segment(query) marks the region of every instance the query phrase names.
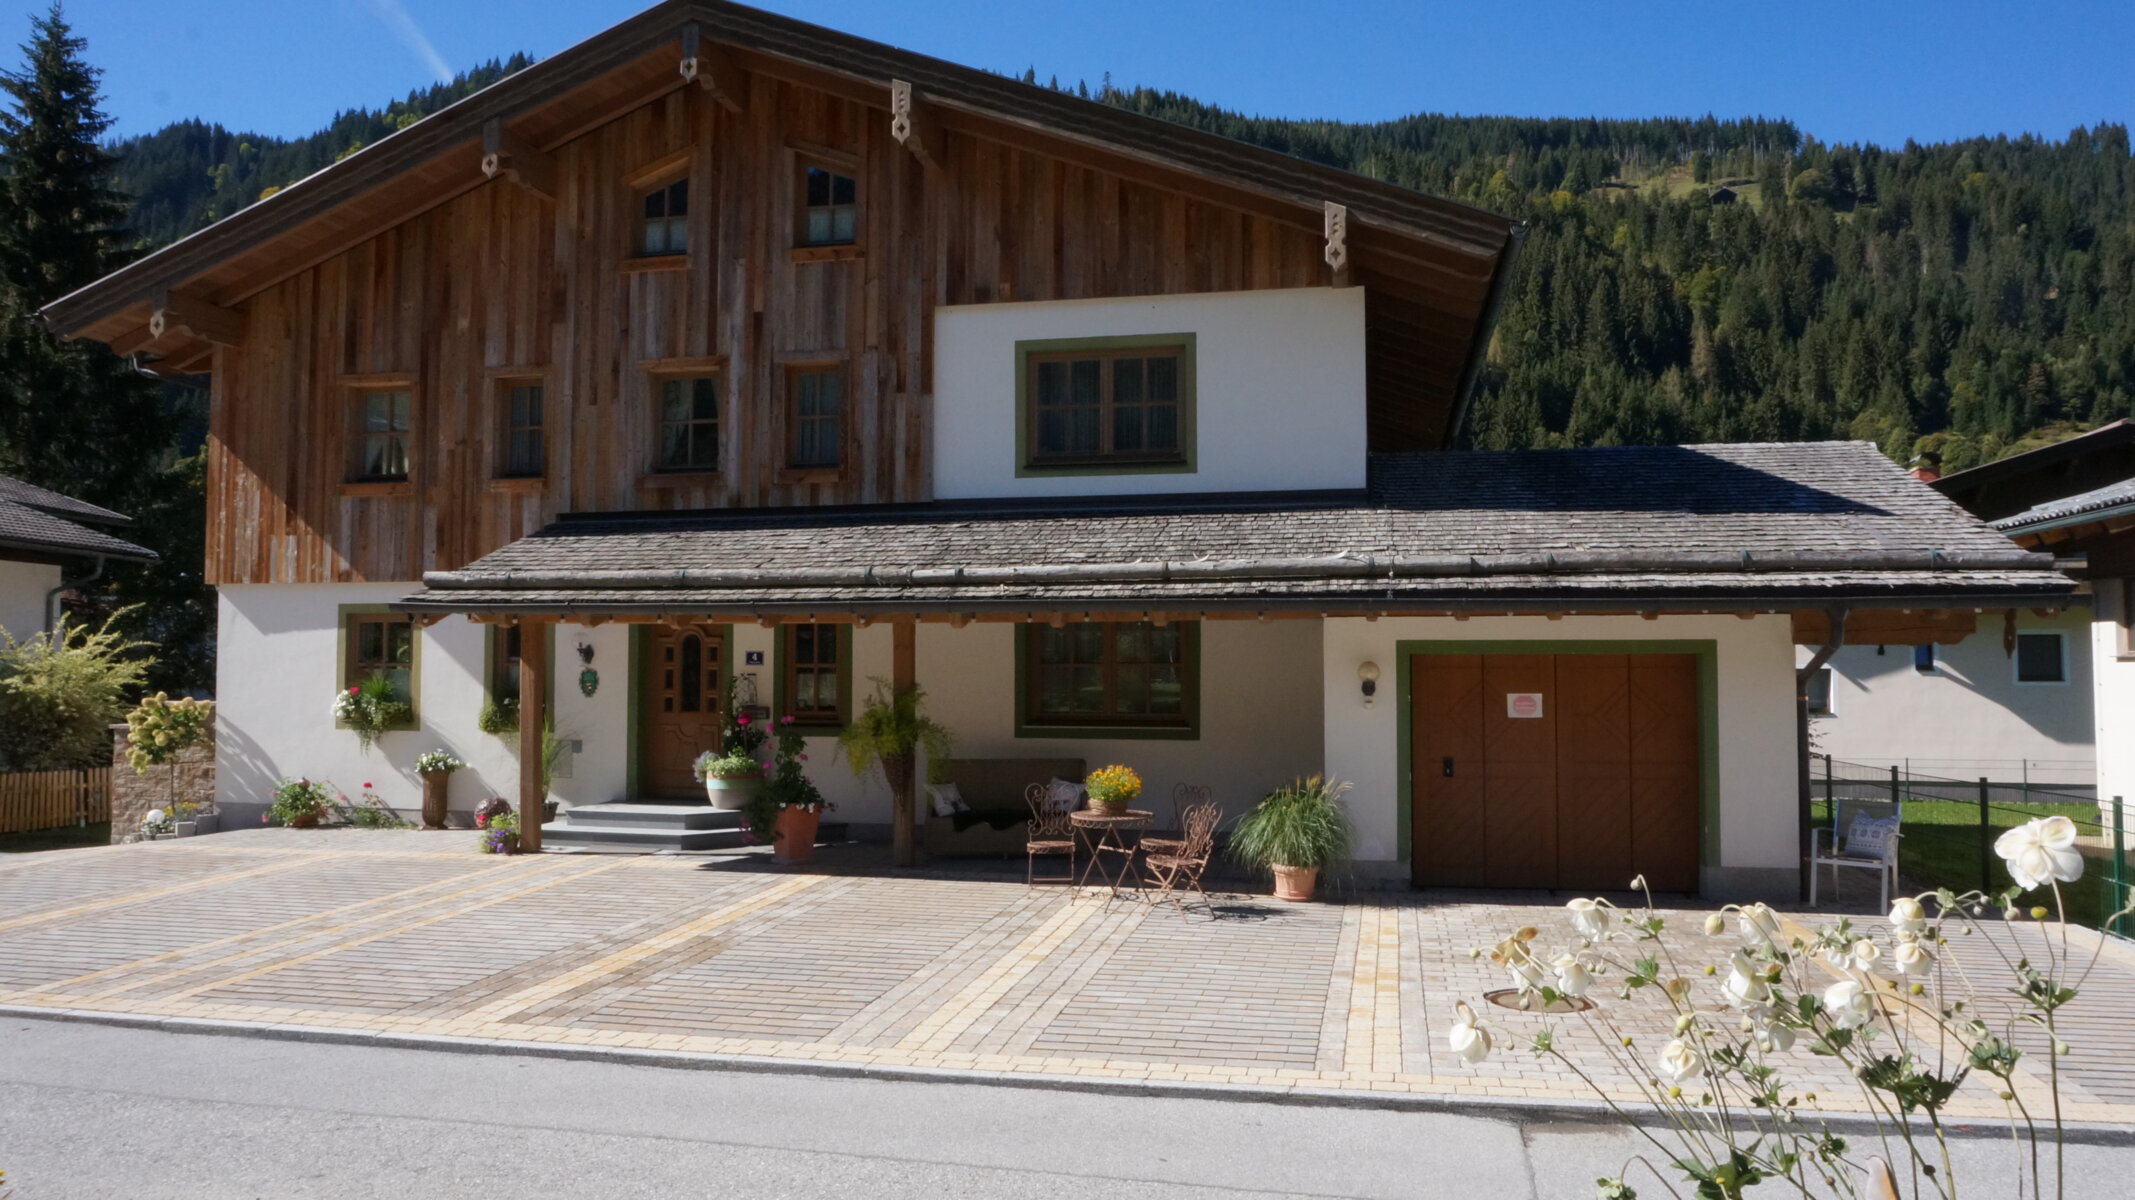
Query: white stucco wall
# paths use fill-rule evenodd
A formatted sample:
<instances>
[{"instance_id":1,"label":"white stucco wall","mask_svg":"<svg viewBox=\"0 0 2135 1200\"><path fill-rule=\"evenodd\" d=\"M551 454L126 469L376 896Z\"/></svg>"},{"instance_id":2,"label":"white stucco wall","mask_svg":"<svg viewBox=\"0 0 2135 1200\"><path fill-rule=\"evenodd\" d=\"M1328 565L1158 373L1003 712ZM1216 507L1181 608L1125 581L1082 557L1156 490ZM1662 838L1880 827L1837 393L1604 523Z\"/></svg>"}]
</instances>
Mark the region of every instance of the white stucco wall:
<instances>
[{"instance_id":1,"label":"white stucco wall","mask_svg":"<svg viewBox=\"0 0 2135 1200\"><path fill-rule=\"evenodd\" d=\"M420 781L413 771L414 758L430 749L449 749L470 764L451 781L451 808L466 812L489 795L517 798L517 740L482 733L476 724L483 701L486 627L451 617L420 631L418 728L387 733L371 751L361 751L353 734L335 727L330 711L339 677L338 616L342 605L388 603L420 590L417 584L223 586L219 598L217 802L248 820L282 777L328 778L352 798L366 781L392 806L409 815L420 809ZM553 791L558 799L574 803L619 798L627 762L628 634L626 627L562 628L556 635L555 729L584 748L561 763ZM577 687L579 642L593 644L601 683L595 698L584 698Z\"/></svg>"},{"instance_id":2,"label":"white stucco wall","mask_svg":"<svg viewBox=\"0 0 2135 1200\"><path fill-rule=\"evenodd\" d=\"M933 494L939 498L1255 491L1363 487L1366 458L1364 289L1313 288L1139 298L951 306L936 309L933 433ZM1016 441L1016 342L1026 340L1189 332L1196 334L1196 468L1194 472L1017 478L1021 450Z\"/></svg>"},{"instance_id":3,"label":"white stucco wall","mask_svg":"<svg viewBox=\"0 0 2135 1200\"><path fill-rule=\"evenodd\" d=\"M2061 684L2016 684L2012 657L2003 648L2004 615L1998 611L1979 615L1975 632L1958 643L1936 646L1937 664L1933 673L1916 672L1911 646L1844 646L1833 657L1832 715L1812 720L1816 751L1841 761L1881 768L1897 763L1924 775L2083 786L2092 784L2096 723L2092 690L2091 613L2084 605L2047 617L2020 611L2018 632L2059 632L2067 642L2068 682ZM1806 663L1814 650L1805 646L1796 650L1797 662Z\"/></svg>"},{"instance_id":4,"label":"white stucco wall","mask_svg":"<svg viewBox=\"0 0 2135 1200\"><path fill-rule=\"evenodd\" d=\"M1635 616L1586 616L1557 620L1512 617L1442 618L1335 619L1325 622L1323 674L1326 697L1326 769L1353 784L1349 799L1358 830L1357 860L1390 863L1400 858L1399 810L1406 801L1405 764L1399 760L1398 642L1406 640L1711 640L1716 649L1719 764L1719 861L1705 866L1705 890L1714 896L1761 889L1769 898L1791 898L1798 859L1798 773L1793 695L1791 622L1786 616L1768 615L1745 621L1732 616L1665 616L1651 622ZM1367 660L1381 668L1379 695L1368 708L1360 695L1357 670Z\"/></svg>"},{"instance_id":5,"label":"white stucco wall","mask_svg":"<svg viewBox=\"0 0 2135 1200\"><path fill-rule=\"evenodd\" d=\"M0 627L19 640L47 631L47 599L51 591L61 584L62 569L56 565L0 560Z\"/></svg>"},{"instance_id":6,"label":"white stucco wall","mask_svg":"<svg viewBox=\"0 0 2135 1200\"><path fill-rule=\"evenodd\" d=\"M2096 748L2096 777L2102 812L2108 822L2110 810L2102 807L2117 796L2124 802L2123 822L2135 831L2135 659L2120 655L2120 630L2111 615L2120 611L2117 594L2103 594L2129 585L2125 581L2102 582L2089 638L2090 658L2093 686Z\"/></svg>"}]
</instances>

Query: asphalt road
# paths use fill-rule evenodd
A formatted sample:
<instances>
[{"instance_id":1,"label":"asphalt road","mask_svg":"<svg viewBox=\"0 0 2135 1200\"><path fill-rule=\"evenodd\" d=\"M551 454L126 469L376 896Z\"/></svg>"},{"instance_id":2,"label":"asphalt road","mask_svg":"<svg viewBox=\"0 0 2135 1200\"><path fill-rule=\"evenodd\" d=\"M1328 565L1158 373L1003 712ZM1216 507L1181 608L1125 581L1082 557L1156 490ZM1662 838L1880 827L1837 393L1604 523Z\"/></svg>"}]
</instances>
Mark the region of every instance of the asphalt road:
<instances>
[{"instance_id":1,"label":"asphalt road","mask_svg":"<svg viewBox=\"0 0 2135 1200\"><path fill-rule=\"evenodd\" d=\"M1644 1144L1615 1125L1490 1114L1416 1113L1073 1093L948 1083L882 1082L314 1044L0 1019L0 1164L17 1200L93 1197L733 1197L823 1200L970 1197L1112 1200L1266 1197L1582 1197ZM2070 1148L2072 1197L2123 1197L2135 1168L2135 1138L2104 1136ZM2014 1194L1972 1172L2003 1173L2013 1153L2007 1140L1975 1139L1958 1147L1968 1196Z\"/></svg>"}]
</instances>

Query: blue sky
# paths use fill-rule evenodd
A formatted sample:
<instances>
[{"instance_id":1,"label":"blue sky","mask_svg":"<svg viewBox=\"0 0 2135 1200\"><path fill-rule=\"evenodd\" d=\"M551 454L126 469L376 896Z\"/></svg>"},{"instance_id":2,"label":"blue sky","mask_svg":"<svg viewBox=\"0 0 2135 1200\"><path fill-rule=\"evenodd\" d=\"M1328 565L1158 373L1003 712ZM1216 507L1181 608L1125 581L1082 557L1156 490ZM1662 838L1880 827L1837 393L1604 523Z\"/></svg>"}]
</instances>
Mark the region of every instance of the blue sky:
<instances>
[{"instance_id":1,"label":"blue sky","mask_svg":"<svg viewBox=\"0 0 2135 1200\"><path fill-rule=\"evenodd\" d=\"M763 7L973 66L1096 82L1108 71L1120 85L1151 84L1262 115L1366 120L1426 111L1550 116L1758 115L1790 117L1819 138L1890 143L2029 131L2061 136L2074 125L2135 119L2135 3L1850 0L1747 4L1718 0L1532 0L1518 4L1361 0L1325 5L1277 0L983 0L767 0ZM647 0L94 0L69 0L68 15L88 41L121 133L144 132L188 115L277 136L312 133L338 109L378 105L447 71L522 49L546 57L647 6ZM41 0L0 0L16 19L5 40L17 43Z\"/></svg>"}]
</instances>

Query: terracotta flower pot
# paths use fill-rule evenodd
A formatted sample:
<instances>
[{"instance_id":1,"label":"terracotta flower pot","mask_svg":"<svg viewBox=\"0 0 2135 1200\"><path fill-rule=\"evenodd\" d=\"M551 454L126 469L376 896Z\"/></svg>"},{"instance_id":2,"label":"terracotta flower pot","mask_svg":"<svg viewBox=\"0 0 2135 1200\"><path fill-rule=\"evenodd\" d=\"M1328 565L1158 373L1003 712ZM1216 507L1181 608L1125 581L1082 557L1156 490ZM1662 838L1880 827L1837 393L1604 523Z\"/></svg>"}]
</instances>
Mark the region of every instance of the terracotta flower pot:
<instances>
[{"instance_id":1,"label":"terracotta flower pot","mask_svg":"<svg viewBox=\"0 0 2135 1200\"><path fill-rule=\"evenodd\" d=\"M289 827L296 828L314 828L318 826L321 819L319 814L315 812L293 817L288 823Z\"/></svg>"},{"instance_id":2,"label":"terracotta flower pot","mask_svg":"<svg viewBox=\"0 0 2135 1200\"><path fill-rule=\"evenodd\" d=\"M1274 894L1276 899L1293 902L1311 901L1314 896L1318 868L1274 865L1272 869L1274 878Z\"/></svg>"},{"instance_id":3,"label":"terracotta flower pot","mask_svg":"<svg viewBox=\"0 0 2135 1200\"><path fill-rule=\"evenodd\" d=\"M422 821L424 829L437 830L445 828L447 812L450 772L441 771L421 772L422 786Z\"/></svg>"},{"instance_id":4,"label":"terracotta flower pot","mask_svg":"<svg viewBox=\"0 0 2135 1200\"><path fill-rule=\"evenodd\" d=\"M820 820L820 812L789 807L780 810L774 822L773 855L774 861L784 864L805 863L814 860L815 842Z\"/></svg>"}]
</instances>

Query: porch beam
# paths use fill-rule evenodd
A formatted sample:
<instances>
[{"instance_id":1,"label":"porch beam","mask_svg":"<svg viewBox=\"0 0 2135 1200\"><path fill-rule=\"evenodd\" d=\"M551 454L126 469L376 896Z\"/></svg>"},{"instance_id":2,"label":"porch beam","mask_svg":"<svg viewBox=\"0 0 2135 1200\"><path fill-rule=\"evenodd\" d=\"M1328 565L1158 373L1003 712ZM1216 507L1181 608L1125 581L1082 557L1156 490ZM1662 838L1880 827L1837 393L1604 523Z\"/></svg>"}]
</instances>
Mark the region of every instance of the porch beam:
<instances>
[{"instance_id":1,"label":"porch beam","mask_svg":"<svg viewBox=\"0 0 2135 1200\"><path fill-rule=\"evenodd\" d=\"M523 853L538 853L541 848L541 819L546 799L541 768L543 733L547 721L546 702L549 621L529 617L518 622L520 630L519 803L520 846Z\"/></svg>"},{"instance_id":2,"label":"porch beam","mask_svg":"<svg viewBox=\"0 0 2135 1200\"><path fill-rule=\"evenodd\" d=\"M914 793L916 752L894 766L884 763L893 797L893 863L900 867L915 867L917 858ZM916 686L916 620L902 617L893 623L892 685L894 693L901 694Z\"/></svg>"}]
</instances>

